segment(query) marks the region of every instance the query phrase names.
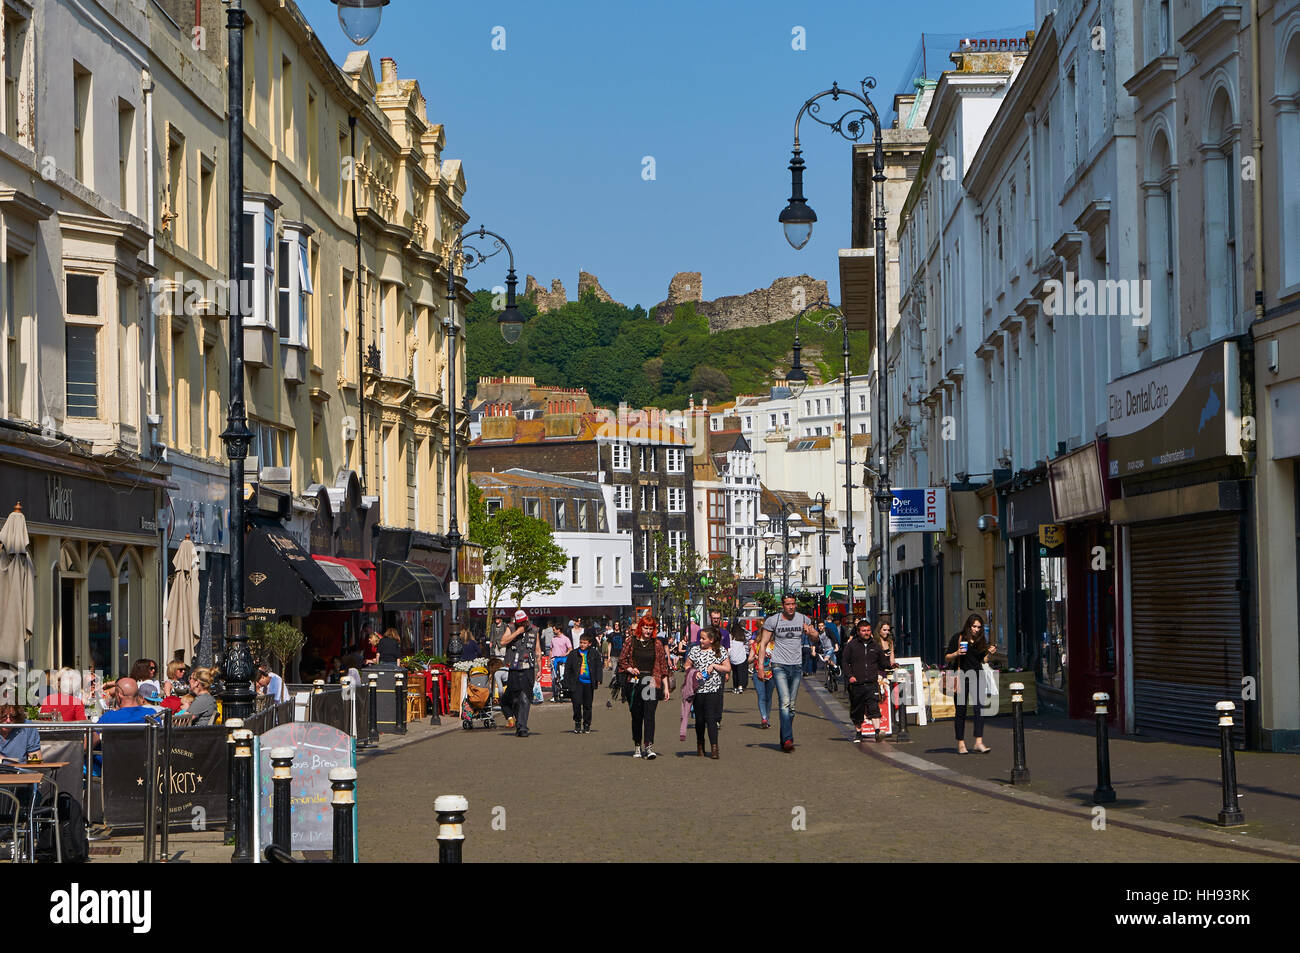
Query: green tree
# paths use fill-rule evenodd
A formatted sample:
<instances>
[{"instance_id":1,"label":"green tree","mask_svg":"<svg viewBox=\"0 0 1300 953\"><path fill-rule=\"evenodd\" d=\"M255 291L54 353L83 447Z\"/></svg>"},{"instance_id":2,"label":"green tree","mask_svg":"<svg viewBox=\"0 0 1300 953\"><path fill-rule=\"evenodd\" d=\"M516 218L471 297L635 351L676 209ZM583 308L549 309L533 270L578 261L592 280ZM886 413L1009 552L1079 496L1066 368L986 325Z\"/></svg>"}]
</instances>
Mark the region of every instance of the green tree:
<instances>
[{"instance_id":1,"label":"green tree","mask_svg":"<svg viewBox=\"0 0 1300 953\"><path fill-rule=\"evenodd\" d=\"M687 385L688 392L698 399L706 399L712 402L717 402L724 399L732 393L732 385L726 374L718 369L702 363L695 368Z\"/></svg>"},{"instance_id":2,"label":"green tree","mask_svg":"<svg viewBox=\"0 0 1300 953\"><path fill-rule=\"evenodd\" d=\"M487 591L486 598L488 618L493 618L502 596L509 595L517 606L532 594L550 595L562 586L562 574L569 560L564 549L554 543L552 528L545 521L527 516L518 508L499 509L489 517L483 527L482 540L488 564L485 568Z\"/></svg>"}]
</instances>

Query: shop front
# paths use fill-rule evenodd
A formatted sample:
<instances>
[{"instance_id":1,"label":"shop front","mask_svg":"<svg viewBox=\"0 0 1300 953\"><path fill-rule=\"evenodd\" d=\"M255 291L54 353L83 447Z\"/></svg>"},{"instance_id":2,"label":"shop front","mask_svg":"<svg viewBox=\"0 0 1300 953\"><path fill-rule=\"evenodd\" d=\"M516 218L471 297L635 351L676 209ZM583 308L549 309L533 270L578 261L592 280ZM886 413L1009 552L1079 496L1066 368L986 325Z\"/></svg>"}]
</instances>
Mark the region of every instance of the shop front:
<instances>
[{"instance_id":1,"label":"shop front","mask_svg":"<svg viewBox=\"0 0 1300 953\"><path fill-rule=\"evenodd\" d=\"M313 557L340 587L351 593L354 587L358 608L349 610L316 608L305 621L306 643L303 654L326 664L359 643L363 626L368 623L378 630L381 622L377 597L378 571L371 557L370 535L365 531L374 509L362 499L358 477L351 471L342 471L334 486L317 485L308 489L315 509L307 531L308 548Z\"/></svg>"},{"instance_id":2,"label":"shop front","mask_svg":"<svg viewBox=\"0 0 1300 953\"><path fill-rule=\"evenodd\" d=\"M1104 475L1107 468L1107 441L1101 439L1048 462L1055 536L1064 541L1063 578L1060 562L1047 560L1046 583L1049 589L1047 626L1035 669L1039 698L1061 705L1072 718L1091 718L1094 713L1092 695L1103 691L1117 700L1118 633L1116 623L1116 549L1109 517L1110 485Z\"/></svg>"},{"instance_id":3,"label":"shop front","mask_svg":"<svg viewBox=\"0 0 1300 953\"><path fill-rule=\"evenodd\" d=\"M168 487L166 466L110 461L105 458L50 449L23 433L0 431L0 496L7 510L21 503L29 532L34 573L34 627L25 658L4 659L0 662L49 669L63 666L104 672L109 678L127 674L135 658L162 656L162 540L157 521Z\"/></svg>"},{"instance_id":4,"label":"shop front","mask_svg":"<svg viewBox=\"0 0 1300 953\"><path fill-rule=\"evenodd\" d=\"M167 532L166 569L170 580L176 550L188 536L198 553L200 637L195 653L201 664L211 664L217 641L223 639L229 565L228 510L228 473L221 465L172 452L168 454L171 465L170 481L176 488L167 493L161 524Z\"/></svg>"},{"instance_id":5,"label":"shop front","mask_svg":"<svg viewBox=\"0 0 1300 953\"><path fill-rule=\"evenodd\" d=\"M304 630L304 621L317 613L342 613L361 609L362 599L359 584L344 567L319 562L289 533L280 520L264 512L249 515L244 549L246 610L252 622L287 621Z\"/></svg>"},{"instance_id":6,"label":"shop front","mask_svg":"<svg viewBox=\"0 0 1300 953\"><path fill-rule=\"evenodd\" d=\"M452 562L451 550L437 537L417 530L380 526L375 531L373 558L378 571L377 600L384 628L397 629L405 652L425 651L433 655L445 655L449 608L448 587Z\"/></svg>"},{"instance_id":7,"label":"shop front","mask_svg":"<svg viewBox=\"0 0 1300 953\"><path fill-rule=\"evenodd\" d=\"M1112 382L1107 392L1110 417L1108 476L1121 481L1123 496L1111 502L1111 519L1118 529L1126 642L1121 648L1126 727L1139 733L1166 733L1214 744L1218 737L1215 704L1233 700L1244 712L1233 734L1237 745L1256 745L1259 722L1257 696L1242 679L1247 675L1258 685L1258 650L1250 621L1254 616L1253 481L1246 476L1241 445L1241 370L1236 342L1225 341Z\"/></svg>"},{"instance_id":8,"label":"shop front","mask_svg":"<svg viewBox=\"0 0 1300 953\"><path fill-rule=\"evenodd\" d=\"M1045 466L1031 471L1022 471L1008 484L1004 495L1006 519L1006 640L1003 661L1006 666L1016 670L1037 671L1046 643L1050 643L1049 618L1061 618L1060 582L1064 577L1064 554L1061 546L1044 533L1045 528L1054 525L1050 490Z\"/></svg>"}]
</instances>

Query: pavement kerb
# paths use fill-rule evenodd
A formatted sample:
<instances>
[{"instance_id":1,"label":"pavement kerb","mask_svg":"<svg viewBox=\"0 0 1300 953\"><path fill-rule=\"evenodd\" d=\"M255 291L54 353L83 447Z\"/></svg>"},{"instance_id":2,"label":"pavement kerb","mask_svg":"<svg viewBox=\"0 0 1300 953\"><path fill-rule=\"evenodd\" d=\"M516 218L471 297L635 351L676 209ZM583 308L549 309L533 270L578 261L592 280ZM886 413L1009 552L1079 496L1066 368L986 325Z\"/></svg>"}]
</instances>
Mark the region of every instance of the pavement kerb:
<instances>
[{"instance_id":1,"label":"pavement kerb","mask_svg":"<svg viewBox=\"0 0 1300 953\"><path fill-rule=\"evenodd\" d=\"M898 767L949 785L1003 800L1090 820L1094 817L1091 808L1017 788L967 776L947 767L900 750L892 741L865 743L859 746L863 753L888 762ZM1107 807L1106 825L1300 862L1300 846L1262 838L1245 840L1226 832L1202 831L1186 826L1126 813ZM847 707L838 699L830 696L822 686L813 681L804 680L825 715L839 726L841 733L848 739L852 734Z\"/></svg>"}]
</instances>

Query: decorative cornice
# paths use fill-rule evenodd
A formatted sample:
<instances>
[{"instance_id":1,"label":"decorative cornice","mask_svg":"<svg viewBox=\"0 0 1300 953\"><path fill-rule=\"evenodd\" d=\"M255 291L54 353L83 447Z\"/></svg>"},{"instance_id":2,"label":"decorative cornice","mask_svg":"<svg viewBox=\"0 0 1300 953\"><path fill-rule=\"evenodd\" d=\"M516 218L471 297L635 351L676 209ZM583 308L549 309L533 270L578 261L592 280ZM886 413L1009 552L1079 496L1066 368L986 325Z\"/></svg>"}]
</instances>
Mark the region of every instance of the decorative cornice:
<instances>
[{"instance_id":1,"label":"decorative cornice","mask_svg":"<svg viewBox=\"0 0 1300 953\"><path fill-rule=\"evenodd\" d=\"M1214 8L1194 26L1177 40L1186 50L1201 59L1211 48L1232 38L1241 29L1242 15L1242 6L1234 4L1226 4Z\"/></svg>"},{"instance_id":2,"label":"decorative cornice","mask_svg":"<svg viewBox=\"0 0 1300 953\"><path fill-rule=\"evenodd\" d=\"M1153 98L1155 93L1164 91L1171 97L1174 93L1174 86L1178 71L1179 60L1177 56L1168 55L1157 57L1123 83L1126 91L1140 102L1145 102Z\"/></svg>"}]
</instances>

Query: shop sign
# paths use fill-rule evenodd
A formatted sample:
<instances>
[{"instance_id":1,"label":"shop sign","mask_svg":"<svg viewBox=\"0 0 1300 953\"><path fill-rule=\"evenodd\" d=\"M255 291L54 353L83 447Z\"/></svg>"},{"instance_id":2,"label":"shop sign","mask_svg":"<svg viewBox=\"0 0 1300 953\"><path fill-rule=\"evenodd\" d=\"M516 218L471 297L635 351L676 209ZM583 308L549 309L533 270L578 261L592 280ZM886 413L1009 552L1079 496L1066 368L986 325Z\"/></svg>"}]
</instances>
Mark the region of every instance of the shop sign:
<instances>
[{"instance_id":1,"label":"shop sign","mask_svg":"<svg viewBox=\"0 0 1300 953\"><path fill-rule=\"evenodd\" d=\"M223 477L175 463L168 479L178 487L169 493L170 507L165 515L169 526L168 541L170 547L176 548L187 534L193 543L210 551L228 553L228 483Z\"/></svg>"},{"instance_id":2,"label":"shop sign","mask_svg":"<svg viewBox=\"0 0 1300 953\"><path fill-rule=\"evenodd\" d=\"M41 533L40 526L68 527L83 530L95 530L136 535L146 532L152 535L156 530L141 530L143 526L157 519L157 497L153 487L123 484L66 473L55 473L12 463L0 468L0 497L9 509L17 501L23 505L25 517L36 533Z\"/></svg>"},{"instance_id":3,"label":"shop sign","mask_svg":"<svg viewBox=\"0 0 1300 953\"><path fill-rule=\"evenodd\" d=\"M968 611L988 611L988 605L987 590L984 579L967 580L967 595Z\"/></svg>"},{"instance_id":4,"label":"shop sign","mask_svg":"<svg viewBox=\"0 0 1300 953\"><path fill-rule=\"evenodd\" d=\"M1042 546L1052 550L1063 546L1065 539L1065 529L1063 525L1057 524L1039 524L1039 541Z\"/></svg>"},{"instance_id":5,"label":"shop sign","mask_svg":"<svg viewBox=\"0 0 1300 953\"><path fill-rule=\"evenodd\" d=\"M890 533L913 532L938 532L947 530L947 517L946 488L932 488L916 489L893 489L889 522Z\"/></svg>"},{"instance_id":6,"label":"shop sign","mask_svg":"<svg viewBox=\"0 0 1300 953\"><path fill-rule=\"evenodd\" d=\"M224 825L227 812L226 729L218 726L178 728L173 730L169 779L164 779L164 767L160 759L153 782L156 795L160 797L165 783L170 785L169 820L172 829L190 829L195 817L202 815L208 825ZM103 782L105 822L111 826L139 826L144 810L148 780L144 769L146 748L145 730L128 729L110 730L103 733Z\"/></svg>"},{"instance_id":7,"label":"shop sign","mask_svg":"<svg viewBox=\"0 0 1300 953\"><path fill-rule=\"evenodd\" d=\"M1080 519L1105 513L1108 503L1101 459L1101 449L1098 442L1092 442L1069 454L1049 462L1048 471L1052 502L1053 518L1058 522Z\"/></svg>"},{"instance_id":8,"label":"shop sign","mask_svg":"<svg viewBox=\"0 0 1300 953\"><path fill-rule=\"evenodd\" d=\"M1122 478L1183 464L1240 455L1240 388L1236 342L1224 341L1205 349L1116 380L1108 387L1109 476Z\"/></svg>"}]
</instances>

